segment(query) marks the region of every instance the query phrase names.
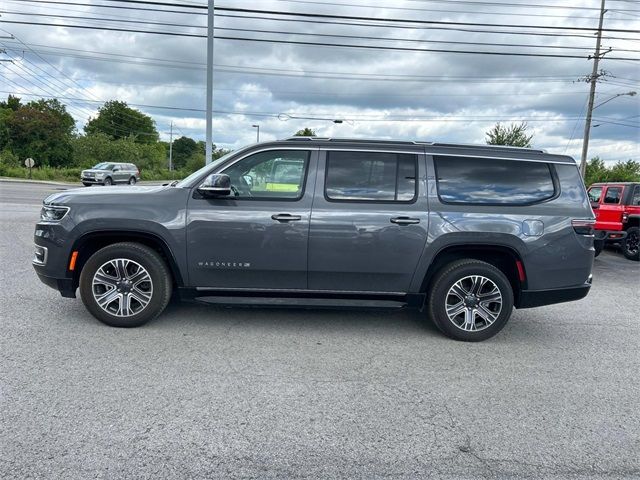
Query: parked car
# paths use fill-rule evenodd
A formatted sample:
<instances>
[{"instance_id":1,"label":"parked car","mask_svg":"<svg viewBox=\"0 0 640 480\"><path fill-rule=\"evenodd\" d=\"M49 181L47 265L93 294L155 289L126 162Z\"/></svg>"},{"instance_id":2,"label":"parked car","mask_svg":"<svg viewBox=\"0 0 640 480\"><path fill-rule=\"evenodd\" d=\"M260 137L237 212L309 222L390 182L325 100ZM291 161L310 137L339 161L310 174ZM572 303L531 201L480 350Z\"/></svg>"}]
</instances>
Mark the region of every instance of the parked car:
<instances>
[{"instance_id":1,"label":"parked car","mask_svg":"<svg viewBox=\"0 0 640 480\"><path fill-rule=\"evenodd\" d=\"M90 186L94 184L111 185L119 183L127 183L134 186L140 179L140 174L139 170L134 164L126 163L102 162L89 169L81 171L81 180L84 186Z\"/></svg>"},{"instance_id":2,"label":"parked car","mask_svg":"<svg viewBox=\"0 0 640 480\"><path fill-rule=\"evenodd\" d=\"M44 283L59 290L64 297L75 297L77 288L87 309L100 321L116 327L135 327L148 322L163 311L174 291L182 298L217 304L319 307L412 307L420 309L447 335L457 340L478 341L493 336L505 326L513 310L581 299L590 291L593 259L593 213L574 159L530 149L417 142L374 141L297 137L286 140L254 145L230 153L179 182L160 187L137 187L121 191L70 190L47 197L35 233L35 270Z\"/></svg>"},{"instance_id":3,"label":"parked car","mask_svg":"<svg viewBox=\"0 0 640 480\"><path fill-rule=\"evenodd\" d=\"M616 182L614 183L596 183L590 186L588 190L589 198L596 217L595 232L596 239L594 243L596 251L596 256L601 252L607 242L620 242L621 248L625 257L636 261L640 261L640 182Z\"/></svg>"}]
</instances>

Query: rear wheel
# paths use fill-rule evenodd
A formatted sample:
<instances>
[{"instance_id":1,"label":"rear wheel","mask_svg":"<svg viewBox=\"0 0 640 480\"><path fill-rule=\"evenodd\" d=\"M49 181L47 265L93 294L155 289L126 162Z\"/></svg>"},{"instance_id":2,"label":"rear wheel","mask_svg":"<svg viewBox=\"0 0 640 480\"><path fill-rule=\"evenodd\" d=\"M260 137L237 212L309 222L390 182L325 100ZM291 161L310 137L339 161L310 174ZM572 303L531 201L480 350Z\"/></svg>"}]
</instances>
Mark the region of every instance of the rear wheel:
<instances>
[{"instance_id":1,"label":"rear wheel","mask_svg":"<svg viewBox=\"0 0 640 480\"><path fill-rule=\"evenodd\" d=\"M105 324L116 327L135 327L143 325L157 316L164 310L171 296L172 284L169 271L164 261L154 250L136 243L118 243L103 248L91 256L83 268L80 277L80 292L83 303L92 315Z\"/></svg>"},{"instance_id":2,"label":"rear wheel","mask_svg":"<svg viewBox=\"0 0 640 480\"><path fill-rule=\"evenodd\" d=\"M135 185L136 183L136 179L135 177L131 177L129 180L129 185Z\"/></svg>"},{"instance_id":3,"label":"rear wheel","mask_svg":"<svg viewBox=\"0 0 640 480\"><path fill-rule=\"evenodd\" d=\"M113 182L111 178L112 177L108 177L104 179L103 184L103 185L108 186L109 186L113 184Z\"/></svg>"},{"instance_id":4,"label":"rear wheel","mask_svg":"<svg viewBox=\"0 0 640 480\"><path fill-rule=\"evenodd\" d=\"M627 230L627 236L622 241L621 245L624 256L628 259L636 261L640 260L640 227L632 227Z\"/></svg>"},{"instance_id":5,"label":"rear wheel","mask_svg":"<svg viewBox=\"0 0 640 480\"><path fill-rule=\"evenodd\" d=\"M482 261L470 259L463 259L448 264L437 273L428 295L428 313L430 318L443 333L453 339L464 341L483 341L495 335L505 326L511 315L514 301L512 287L504 273L492 265Z\"/></svg>"}]
</instances>

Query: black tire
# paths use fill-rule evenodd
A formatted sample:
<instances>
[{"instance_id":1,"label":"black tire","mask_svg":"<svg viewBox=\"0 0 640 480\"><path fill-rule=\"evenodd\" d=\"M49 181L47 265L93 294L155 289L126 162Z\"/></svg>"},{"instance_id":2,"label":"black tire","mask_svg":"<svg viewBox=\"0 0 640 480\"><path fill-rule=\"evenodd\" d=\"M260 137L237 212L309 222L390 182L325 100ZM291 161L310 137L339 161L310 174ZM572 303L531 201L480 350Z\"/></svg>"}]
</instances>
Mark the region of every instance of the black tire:
<instances>
[{"instance_id":1,"label":"black tire","mask_svg":"<svg viewBox=\"0 0 640 480\"><path fill-rule=\"evenodd\" d=\"M104 187L105 186L109 186L113 185L113 181L111 177L106 177L103 182Z\"/></svg>"},{"instance_id":2,"label":"black tire","mask_svg":"<svg viewBox=\"0 0 640 480\"><path fill-rule=\"evenodd\" d=\"M638 261L640 260L640 227L632 227L627 230L627 236L622 240L621 245L624 256L629 260Z\"/></svg>"},{"instance_id":3,"label":"black tire","mask_svg":"<svg viewBox=\"0 0 640 480\"><path fill-rule=\"evenodd\" d=\"M135 179L137 178L132 176L129 180L129 185L135 185L137 180Z\"/></svg>"},{"instance_id":4,"label":"black tire","mask_svg":"<svg viewBox=\"0 0 640 480\"><path fill-rule=\"evenodd\" d=\"M136 243L123 242L107 246L93 254L88 260L81 271L79 284L82 301L91 314L100 321L110 326L128 328L141 326L159 315L166 307L171 297L172 289L172 280L168 267L158 253L143 245ZM151 279L147 284L151 286L148 303L144 307L130 294L132 298L128 303L132 310L131 314L126 316L111 313L107 310L115 308L113 303L107 304L105 309L99 305L94 295L94 288L99 289L100 285L93 286L94 277L101 267L114 259L124 259L129 261L134 268L136 263L145 269ZM138 308L143 307L138 312L134 312L136 303ZM119 296L114 286L112 292ZM106 292L97 291L96 296ZM135 270L131 276L138 275ZM131 277L127 276L127 280Z\"/></svg>"},{"instance_id":5,"label":"black tire","mask_svg":"<svg viewBox=\"0 0 640 480\"><path fill-rule=\"evenodd\" d=\"M598 257L603 250L604 248L605 242L606 241L598 239L594 240L594 248L595 252L594 257Z\"/></svg>"},{"instance_id":6,"label":"black tire","mask_svg":"<svg viewBox=\"0 0 640 480\"><path fill-rule=\"evenodd\" d=\"M88 187L92 185L93 184L89 183L83 182L83 185L86 187Z\"/></svg>"},{"instance_id":7,"label":"black tire","mask_svg":"<svg viewBox=\"0 0 640 480\"><path fill-rule=\"evenodd\" d=\"M490 264L482 261L471 259L463 259L449 263L436 273L435 277L427 296L427 308L428 316L439 329L447 336L455 340L475 342L485 340L494 336L505 326L512 313L514 299L511 284L502 271ZM470 276L481 276L489 280L487 287L492 282L501 295L502 304L500 309L496 313L497 303L487 303L487 307L496 315L492 323L481 325L484 321L480 320L481 328L472 331L464 329L450 320L447 311L447 301L454 297L449 293L457 281L467 282ZM464 317L467 308L465 302L460 301L464 311L460 313ZM472 314L473 323L476 324L476 315ZM479 294L480 300L483 294L481 288ZM482 307L484 313L486 308Z\"/></svg>"}]
</instances>

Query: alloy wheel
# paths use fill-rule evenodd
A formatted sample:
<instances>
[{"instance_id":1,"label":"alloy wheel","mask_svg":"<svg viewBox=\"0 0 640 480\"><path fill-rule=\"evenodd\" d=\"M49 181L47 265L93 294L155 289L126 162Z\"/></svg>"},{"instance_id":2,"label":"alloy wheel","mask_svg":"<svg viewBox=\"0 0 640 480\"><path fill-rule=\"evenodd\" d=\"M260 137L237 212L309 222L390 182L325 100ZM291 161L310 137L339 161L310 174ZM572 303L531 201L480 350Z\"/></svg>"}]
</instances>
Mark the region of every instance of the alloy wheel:
<instances>
[{"instance_id":1,"label":"alloy wheel","mask_svg":"<svg viewBox=\"0 0 640 480\"><path fill-rule=\"evenodd\" d=\"M135 261L123 258L116 258L104 263L95 273L92 280L92 293L95 301L100 308L109 314L121 317L128 317L142 312L149 304L153 295L153 283L149 272L141 265Z\"/></svg>"},{"instance_id":2,"label":"alloy wheel","mask_svg":"<svg viewBox=\"0 0 640 480\"><path fill-rule=\"evenodd\" d=\"M461 330L468 331L480 331L486 329L497 320L502 309L503 302L502 293L496 284L489 278L478 275L471 275L456 281L448 291L445 302L447 315L451 323Z\"/></svg>"}]
</instances>

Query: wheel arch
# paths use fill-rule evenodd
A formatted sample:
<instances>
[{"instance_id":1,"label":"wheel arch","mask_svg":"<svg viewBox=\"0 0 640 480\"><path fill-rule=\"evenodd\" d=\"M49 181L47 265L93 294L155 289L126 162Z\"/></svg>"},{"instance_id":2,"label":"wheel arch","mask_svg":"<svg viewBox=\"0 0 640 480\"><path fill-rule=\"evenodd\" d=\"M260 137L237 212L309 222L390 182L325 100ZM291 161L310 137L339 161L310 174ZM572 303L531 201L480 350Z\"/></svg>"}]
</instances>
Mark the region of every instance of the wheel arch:
<instances>
[{"instance_id":1,"label":"wheel arch","mask_svg":"<svg viewBox=\"0 0 640 480\"><path fill-rule=\"evenodd\" d=\"M467 243L455 243L440 248L433 257L422 280L420 292L427 293L438 273L444 266L456 260L468 258L479 260L491 264L503 272L512 286L514 297L514 305L519 306L520 292L526 288L526 273L522 257L516 249L510 246L499 244Z\"/></svg>"},{"instance_id":2,"label":"wheel arch","mask_svg":"<svg viewBox=\"0 0 640 480\"><path fill-rule=\"evenodd\" d=\"M158 252L169 267L175 287L184 287L184 282L174 255L168 244L159 236L153 233L130 230L106 230L104 231L94 231L86 233L81 236L74 242L70 255L77 251L78 252L75 267L73 271L73 284L74 288L78 286L80 273L89 258L97 251L109 245L122 242L133 242L142 244Z\"/></svg>"}]
</instances>

